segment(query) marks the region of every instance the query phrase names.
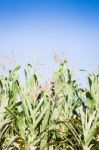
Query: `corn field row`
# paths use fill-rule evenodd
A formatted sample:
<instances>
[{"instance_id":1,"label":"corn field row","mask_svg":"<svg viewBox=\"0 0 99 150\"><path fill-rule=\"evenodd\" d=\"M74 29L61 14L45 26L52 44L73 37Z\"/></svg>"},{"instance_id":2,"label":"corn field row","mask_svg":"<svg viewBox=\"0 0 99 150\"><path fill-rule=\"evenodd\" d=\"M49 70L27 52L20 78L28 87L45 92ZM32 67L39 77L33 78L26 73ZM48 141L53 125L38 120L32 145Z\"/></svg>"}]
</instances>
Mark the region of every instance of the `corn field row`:
<instances>
[{"instance_id":1,"label":"corn field row","mask_svg":"<svg viewBox=\"0 0 99 150\"><path fill-rule=\"evenodd\" d=\"M37 74L33 72L32 65L28 64L24 70L25 82L20 81L18 73L19 69L20 71L20 66L16 66L13 70L9 71L8 77L0 75L0 150L99 150L99 74L91 73L88 76L88 89L81 88L76 80L74 80L71 72L66 61L64 60L55 71L53 77L52 81L46 85L40 85Z\"/></svg>"}]
</instances>

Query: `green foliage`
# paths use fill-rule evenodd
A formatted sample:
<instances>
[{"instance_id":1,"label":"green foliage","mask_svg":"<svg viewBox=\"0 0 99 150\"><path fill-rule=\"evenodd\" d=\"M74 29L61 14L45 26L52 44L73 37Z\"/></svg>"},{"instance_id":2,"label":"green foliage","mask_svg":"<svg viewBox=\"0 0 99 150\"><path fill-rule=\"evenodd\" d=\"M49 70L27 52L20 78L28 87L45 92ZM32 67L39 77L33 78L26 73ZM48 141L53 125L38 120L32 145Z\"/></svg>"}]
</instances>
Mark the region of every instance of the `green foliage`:
<instances>
[{"instance_id":1,"label":"green foliage","mask_svg":"<svg viewBox=\"0 0 99 150\"><path fill-rule=\"evenodd\" d=\"M48 87L44 85L40 85L39 83L37 74L33 72L32 64L28 64L26 69L24 70L25 78L25 82L24 84L20 81L18 73L21 67L16 65L16 68L10 71L8 77L0 76L0 150L99 150L99 75L95 74L89 74L88 79L89 87L90 88L86 90L81 88L78 84L76 80L74 80L71 72L65 59L59 66L54 73L53 81L51 81Z\"/></svg>"}]
</instances>

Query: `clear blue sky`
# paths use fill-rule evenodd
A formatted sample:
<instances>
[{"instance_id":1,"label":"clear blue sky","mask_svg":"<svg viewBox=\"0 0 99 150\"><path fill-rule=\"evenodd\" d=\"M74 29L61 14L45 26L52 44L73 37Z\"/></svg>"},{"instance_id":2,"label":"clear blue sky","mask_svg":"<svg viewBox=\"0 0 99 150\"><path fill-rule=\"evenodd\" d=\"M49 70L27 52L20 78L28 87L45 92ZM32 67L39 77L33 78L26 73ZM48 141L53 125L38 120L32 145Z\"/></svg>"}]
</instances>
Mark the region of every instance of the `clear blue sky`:
<instances>
[{"instance_id":1,"label":"clear blue sky","mask_svg":"<svg viewBox=\"0 0 99 150\"><path fill-rule=\"evenodd\" d=\"M12 51L17 59L17 63L19 63L23 65L33 60L35 62L39 60L40 63L45 65L41 67L47 72L54 68L54 64L52 58L53 51L59 52L61 54L65 54L68 58L71 65L76 68L87 68L92 70L94 65L94 68L99 65L99 0L0 0L0 55L5 55L12 56ZM91 66L88 64L92 64Z\"/></svg>"}]
</instances>

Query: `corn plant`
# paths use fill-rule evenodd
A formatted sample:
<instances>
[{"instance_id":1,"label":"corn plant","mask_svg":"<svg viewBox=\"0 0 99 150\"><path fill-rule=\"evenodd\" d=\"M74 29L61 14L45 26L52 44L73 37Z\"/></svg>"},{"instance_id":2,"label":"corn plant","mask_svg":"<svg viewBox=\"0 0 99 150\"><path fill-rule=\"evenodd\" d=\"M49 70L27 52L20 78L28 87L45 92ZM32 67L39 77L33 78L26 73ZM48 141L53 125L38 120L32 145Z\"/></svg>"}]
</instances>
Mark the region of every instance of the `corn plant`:
<instances>
[{"instance_id":1,"label":"corn plant","mask_svg":"<svg viewBox=\"0 0 99 150\"><path fill-rule=\"evenodd\" d=\"M24 71L25 78L25 82L20 80L18 72L21 68L20 66L16 66L13 70L9 71L9 73L6 77L4 76L0 76L0 150L99 150L99 132L98 134L99 127L99 101L98 103L99 95L99 76L96 74L89 74L88 79L89 89L84 89L80 87L77 81L73 79L72 73L65 59L54 72L53 80L48 84L48 86L40 84L38 76L33 70L31 63L27 65Z\"/></svg>"}]
</instances>

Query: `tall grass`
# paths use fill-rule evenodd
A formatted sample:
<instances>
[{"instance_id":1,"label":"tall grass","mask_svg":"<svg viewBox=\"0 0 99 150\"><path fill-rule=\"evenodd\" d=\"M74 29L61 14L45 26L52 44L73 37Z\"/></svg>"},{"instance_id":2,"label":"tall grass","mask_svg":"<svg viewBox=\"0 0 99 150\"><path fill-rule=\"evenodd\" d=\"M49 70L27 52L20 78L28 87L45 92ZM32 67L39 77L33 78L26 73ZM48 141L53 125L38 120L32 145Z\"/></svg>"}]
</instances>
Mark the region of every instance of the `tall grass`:
<instances>
[{"instance_id":1,"label":"tall grass","mask_svg":"<svg viewBox=\"0 0 99 150\"><path fill-rule=\"evenodd\" d=\"M70 70L66 61L64 60L55 71L54 74L53 79L48 86L40 85L38 80L38 76L32 71L33 69L29 63L24 71L25 79L25 84L22 83L19 78L18 71L20 70L20 66L17 67L8 73L10 74L6 77L1 75L0 78L0 150L99 150L99 74L88 74L88 80L89 88L87 89L82 88L78 85L77 81L73 79L72 74Z\"/></svg>"}]
</instances>

